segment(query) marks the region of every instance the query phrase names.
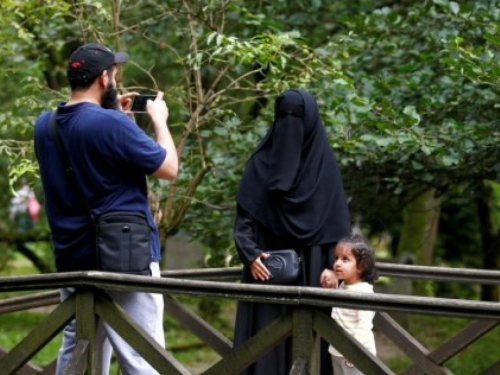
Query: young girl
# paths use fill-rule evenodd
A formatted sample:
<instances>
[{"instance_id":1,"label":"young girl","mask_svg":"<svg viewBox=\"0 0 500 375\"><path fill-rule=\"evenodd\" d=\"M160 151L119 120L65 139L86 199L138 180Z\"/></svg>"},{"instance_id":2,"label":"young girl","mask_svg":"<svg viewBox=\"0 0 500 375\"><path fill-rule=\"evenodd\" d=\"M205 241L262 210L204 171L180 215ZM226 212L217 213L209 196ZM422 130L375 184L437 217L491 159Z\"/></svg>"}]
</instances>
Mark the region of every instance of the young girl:
<instances>
[{"instance_id":1,"label":"young girl","mask_svg":"<svg viewBox=\"0 0 500 375\"><path fill-rule=\"evenodd\" d=\"M329 287L352 292L358 292L373 293L373 287L372 282L377 279L377 273L373 250L361 236L354 235L339 241L335 249L335 260L333 266L333 271L326 271L322 274L321 283L323 287ZM376 356L376 350L374 336L372 331L374 311L359 310L346 308L333 307L331 317L343 328L361 344ZM335 375L355 375L362 374L354 365L344 358L342 354L330 344L329 351L332 356L332 361Z\"/></svg>"}]
</instances>

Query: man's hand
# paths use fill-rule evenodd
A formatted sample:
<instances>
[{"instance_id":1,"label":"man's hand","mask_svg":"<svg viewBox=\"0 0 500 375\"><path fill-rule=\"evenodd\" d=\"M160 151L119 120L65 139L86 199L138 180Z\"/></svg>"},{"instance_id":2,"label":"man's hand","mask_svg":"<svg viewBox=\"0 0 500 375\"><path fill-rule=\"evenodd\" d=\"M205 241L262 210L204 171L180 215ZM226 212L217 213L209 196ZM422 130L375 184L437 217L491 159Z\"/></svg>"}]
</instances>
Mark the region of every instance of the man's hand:
<instances>
[{"instance_id":1,"label":"man's hand","mask_svg":"<svg viewBox=\"0 0 500 375\"><path fill-rule=\"evenodd\" d=\"M167 151L166 157L161 165L153 174L158 178L172 180L177 177L178 169L178 155L171 135L167 123L169 113L167 105L163 99L164 93L160 91L157 95L156 99L147 101L146 109L153 123L157 142Z\"/></svg>"},{"instance_id":2,"label":"man's hand","mask_svg":"<svg viewBox=\"0 0 500 375\"><path fill-rule=\"evenodd\" d=\"M130 92L132 93L121 94L123 95L118 95L118 102L122 111L128 114L131 114L130 110L133 102L133 98L139 93L135 92Z\"/></svg>"},{"instance_id":3,"label":"man's hand","mask_svg":"<svg viewBox=\"0 0 500 375\"><path fill-rule=\"evenodd\" d=\"M267 253L262 253L254 260L250 263L250 270L252 275L255 280L259 280L264 281L269 279L270 275L270 273L266 266L263 264L261 259L266 259L271 255Z\"/></svg>"},{"instance_id":4,"label":"man's hand","mask_svg":"<svg viewBox=\"0 0 500 375\"><path fill-rule=\"evenodd\" d=\"M164 100L163 101L164 93L159 91L155 100L154 101L148 100L147 103L147 113L149 114L155 125L158 124L165 126L168 119L169 113L168 108Z\"/></svg>"},{"instance_id":5,"label":"man's hand","mask_svg":"<svg viewBox=\"0 0 500 375\"><path fill-rule=\"evenodd\" d=\"M324 269L324 270L321 275L320 279L320 283L322 287L327 288L332 288L336 289L338 286L338 279L335 274L331 269Z\"/></svg>"}]
</instances>

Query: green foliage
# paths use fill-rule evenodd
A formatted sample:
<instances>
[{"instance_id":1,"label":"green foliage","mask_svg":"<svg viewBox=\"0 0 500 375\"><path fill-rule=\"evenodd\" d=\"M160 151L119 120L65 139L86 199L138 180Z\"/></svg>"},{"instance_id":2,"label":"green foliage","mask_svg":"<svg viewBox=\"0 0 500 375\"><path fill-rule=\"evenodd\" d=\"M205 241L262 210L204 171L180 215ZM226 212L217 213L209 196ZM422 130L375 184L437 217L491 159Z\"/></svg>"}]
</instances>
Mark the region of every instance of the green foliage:
<instances>
[{"instance_id":1,"label":"green foliage","mask_svg":"<svg viewBox=\"0 0 500 375\"><path fill-rule=\"evenodd\" d=\"M11 349L27 336L37 325L41 324L46 314L29 312L19 312L17 313L4 314L0 315L0 324L2 327L2 332L0 344L1 347L7 349ZM51 341L34 357L33 362L43 366L50 364L56 356L62 339L62 335L57 336Z\"/></svg>"},{"instance_id":2,"label":"green foliage","mask_svg":"<svg viewBox=\"0 0 500 375\"><path fill-rule=\"evenodd\" d=\"M354 111L345 106L347 121L352 130L352 139L343 150L349 153L343 163L362 165L366 164L388 169L390 175L399 177L398 185L393 186L400 191L410 191L413 186L427 185L441 189L454 182L483 177L496 167L497 163L487 156L495 149L494 137L484 137L496 132L495 112L491 111L496 99L490 88L472 84L449 67L449 53L446 49L449 37L463 34L478 37L476 29L470 29L470 19L458 15L456 6L445 2L426 2L416 6L376 10L370 16L362 15L345 21L345 27L351 31L346 35L339 35L332 49L338 59L342 59L343 68L356 82L356 86L370 105L370 110L351 115ZM477 2L470 2L471 11L486 14Z\"/></svg>"},{"instance_id":3,"label":"green foliage","mask_svg":"<svg viewBox=\"0 0 500 375\"><path fill-rule=\"evenodd\" d=\"M170 111L170 123L181 158L181 174L174 184L151 181L151 201L164 239L181 227L215 251L213 259L225 260L232 252L231 232L235 193L246 160L272 122L272 103L277 94L289 87L305 87L316 96L332 144L341 163L353 215L365 226L377 231L395 230L401 209L416 191L434 188L442 195L449 187L496 177L499 171L497 139L499 131L497 118L498 56L498 6L486 0L456 2L443 0L406 2L389 6L383 1L257 2L243 0L102 2L91 0L72 2L51 0L40 6L38 2L29 0L22 2L4 1L4 15L0 21L0 40L5 47L0 53L0 74L7 83L1 93L0 127L5 138L0 140L0 154L9 164L7 184L14 186L19 178L27 176L33 186L39 184L31 146L32 126L37 115L66 97L65 66L69 52L84 41L98 41L129 52L132 61L123 67L121 89L145 92L165 91ZM146 118L137 117L142 127L149 129Z\"/></svg>"},{"instance_id":4,"label":"green foliage","mask_svg":"<svg viewBox=\"0 0 500 375\"><path fill-rule=\"evenodd\" d=\"M198 338L166 314L165 324L167 349L173 353L177 360L193 371L201 365L208 365L215 362L219 357ZM192 311L211 324L218 330L227 337L232 337L235 305L233 301L198 300L191 298L181 298L183 304ZM0 347L8 350L13 348L33 330L37 325L41 324L46 316L44 312L25 311L0 315L0 324L2 328L2 335L0 335ZM48 365L57 357L57 353L62 341L62 333L55 337L35 356L31 362L43 367ZM117 373L117 364L113 361L111 373ZM213 306L220 310L221 314L214 315ZM211 310L206 310L206 306L212 306Z\"/></svg>"},{"instance_id":5,"label":"green foliage","mask_svg":"<svg viewBox=\"0 0 500 375\"><path fill-rule=\"evenodd\" d=\"M497 355L494 350L489 349L495 347L500 343L500 331L497 327L464 350L443 364L454 374L459 375L478 374L484 371L497 361ZM430 349L434 349L458 332L470 323L469 320L420 315L412 315L409 320L408 332L426 347ZM397 373L401 373L413 363L407 358L399 356L391 359L386 362L392 370Z\"/></svg>"},{"instance_id":6,"label":"green foliage","mask_svg":"<svg viewBox=\"0 0 500 375\"><path fill-rule=\"evenodd\" d=\"M458 184L473 184L485 178L496 178L498 171L496 103L496 89L477 80L473 81L463 74L462 66L464 62L457 58L451 42L459 35L495 55L499 48L488 40L486 31L496 27L496 7L485 1L461 2L458 8L453 2L412 2L404 6L385 7L351 17L339 17L340 29L331 42L324 46L341 66L341 70L353 80L357 93L356 100L339 105L329 97L326 121L331 127L332 140L343 166L345 184L352 199L349 207L369 227L380 228L380 215L384 221L382 225L385 229L396 226L401 207L414 198L412 193L435 187L441 195L451 186ZM387 199L394 201L399 196L399 204L387 205ZM381 205L369 199L376 196Z\"/></svg>"}]
</instances>

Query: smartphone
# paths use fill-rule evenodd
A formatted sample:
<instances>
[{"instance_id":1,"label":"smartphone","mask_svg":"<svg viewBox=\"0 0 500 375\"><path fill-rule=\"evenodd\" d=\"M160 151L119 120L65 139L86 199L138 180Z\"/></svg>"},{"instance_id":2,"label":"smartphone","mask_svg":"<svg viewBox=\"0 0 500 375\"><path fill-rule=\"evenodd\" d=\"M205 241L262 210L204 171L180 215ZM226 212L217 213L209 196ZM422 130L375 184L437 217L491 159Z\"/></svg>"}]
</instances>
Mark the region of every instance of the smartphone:
<instances>
[{"instance_id":1,"label":"smartphone","mask_svg":"<svg viewBox=\"0 0 500 375\"><path fill-rule=\"evenodd\" d=\"M131 108L131 112L138 113L145 113L146 111L146 107L148 99L149 100L154 100L156 99L156 95L136 95L133 100L133 102Z\"/></svg>"}]
</instances>

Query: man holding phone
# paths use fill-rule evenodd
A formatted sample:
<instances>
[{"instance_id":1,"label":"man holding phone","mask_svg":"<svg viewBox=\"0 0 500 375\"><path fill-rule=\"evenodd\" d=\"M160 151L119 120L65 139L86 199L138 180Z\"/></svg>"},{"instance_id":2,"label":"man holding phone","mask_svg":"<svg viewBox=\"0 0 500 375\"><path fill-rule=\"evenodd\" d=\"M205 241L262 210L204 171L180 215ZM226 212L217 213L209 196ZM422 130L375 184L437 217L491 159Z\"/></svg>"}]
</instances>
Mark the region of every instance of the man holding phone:
<instances>
[{"instance_id":1,"label":"man holding phone","mask_svg":"<svg viewBox=\"0 0 500 375\"><path fill-rule=\"evenodd\" d=\"M118 95L116 87L116 64L127 62L128 56L123 53L114 53L102 44L89 43L80 47L71 55L66 73L72 91L68 102L59 104L57 109L56 124L73 170L73 174L81 189L84 203L65 173L65 168L49 129L50 112L43 113L36 122L34 140L45 196L45 207L51 231L57 270L61 272L95 269L95 233L93 225L89 218L89 211L94 218L111 211L139 211L146 216L151 230L151 275L159 277L160 249L158 231L149 208L146 176L151 174L160 179L174 180L178 170L178 159L174 143L167 125L168 109L161 92L152 100L147 101L146 110L154 125L155 141L150 137L128 117L134 94ZM107 291L112 299L123 307L129 316L164 347L163 316L163 300L160 294ZM136 375L156 373L151 366L108 326L95 333L101 344L108 338L116 354L122 373ZM64 330L63 343L58 356L57 375L63 374L71 358L76 341L74 320ZM96 373L108 374L109 357L105 354L102 366ZM70 288L60 290L63 301L74 291Z\"/></svg>"},{"instance_id":2,"label":"man holding phone","mask_svg":"<svg viewBox=\"0 0 500 375\"><path fill-rule=\"evenodd\" d=\"M147 111L147 103L149 100L153 101L157 98L156 97L155 95L136 95L133 99L132 105L130 111L134 113L146 113Z\"/></svg>"}]
</instances>

